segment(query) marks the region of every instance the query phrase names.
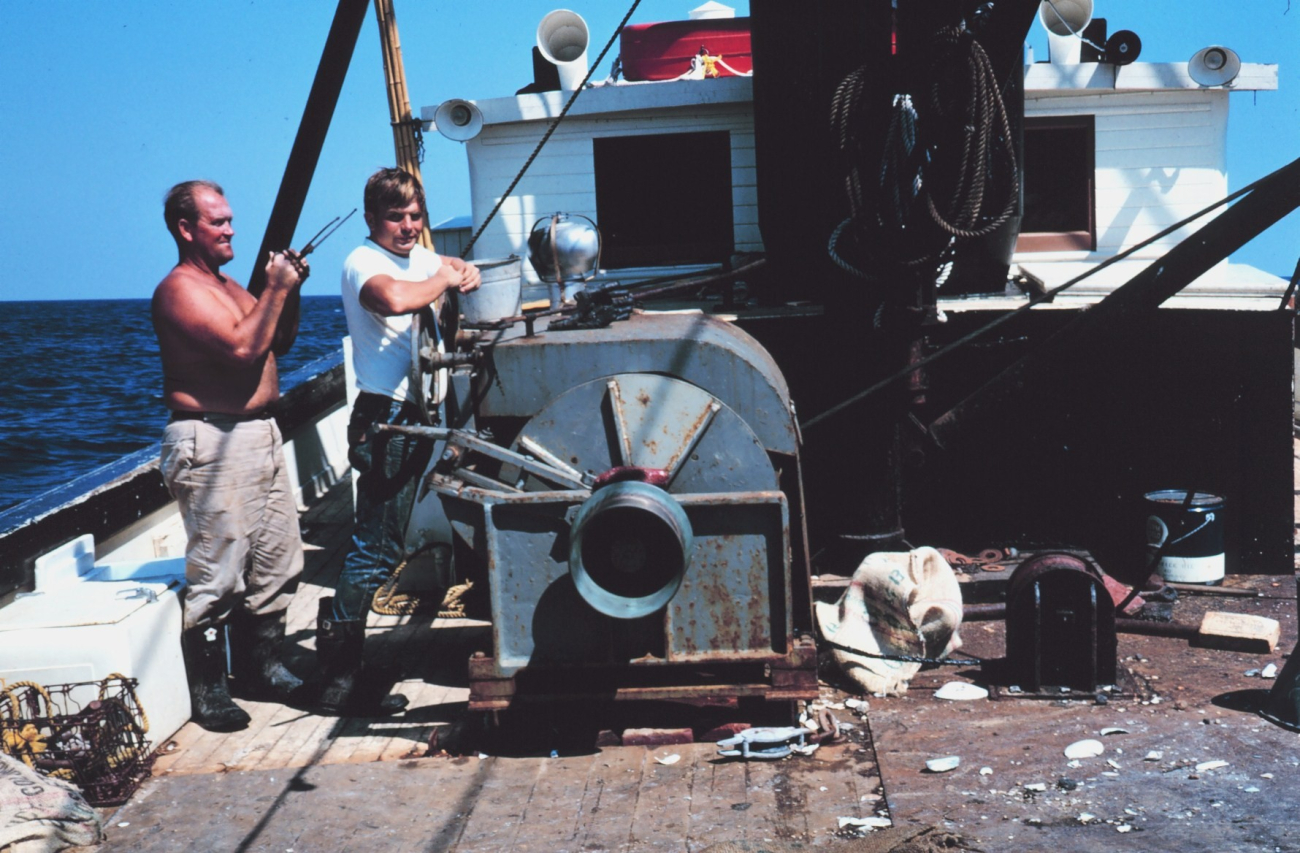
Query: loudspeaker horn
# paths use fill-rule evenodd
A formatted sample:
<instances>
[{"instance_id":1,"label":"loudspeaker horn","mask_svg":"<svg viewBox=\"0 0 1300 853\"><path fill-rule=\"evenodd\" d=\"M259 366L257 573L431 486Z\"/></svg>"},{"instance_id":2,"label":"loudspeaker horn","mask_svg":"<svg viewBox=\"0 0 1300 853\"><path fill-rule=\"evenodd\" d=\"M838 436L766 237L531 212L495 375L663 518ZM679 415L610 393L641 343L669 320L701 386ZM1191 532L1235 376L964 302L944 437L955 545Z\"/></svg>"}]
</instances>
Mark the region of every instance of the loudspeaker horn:
<instances>
[{"instance_id":1,"label":"loudspeaker horn","mask_svg":"<svg viewBox=\"0 0 1300 853\"><path fill-rule=\"evenodd\" d=\"M465 142L477 136L481 131L484 123L482 114L478 107L472 103L461 99L450 99L441 103L435 110L434 123L439 133L454 141Z\"/></svg>"},{"instance_id":2,"label":"loudspeaker horn","mask_svg":"<svg viewBox=\"0 0 1300 853\"><path fill-rule=\"evenodd\" d=\"M1105 61L1116 66L1124 66L1136 61L1141 51L1141 41L1137 34L1128 30L1120 30L1111 35L1105 44Z\"/></svg>"},{"instance_id":3,"label":"loudspeaker horn","mask_svg":"<svg viewBox=\"0 0 1300 853\"><path fill-rule=\"evenodd\" d=\"M587 54L589 31L585 20L575 12L562 9L549 12L539 23L536 36L537 45L543 57L558 68L561 90L574 91L580 86L588 71Z\"/></svg>"},{"instance_id":4,"label":"loudspeaker horn","mask_svg":"<svg viewBox=\"0 0 1300 853\"><path fill-rule=\"evenodd\" d=\"M1080 61L1081 45L1080 35L1091 20L1093 9L1093 0L1043 0L1039 8L1039 20L1048 33L1050 61L1055 64L1076 64Z\"/></svg>"},{"instance_id":5,"label":"loudspeaker horn","mask_svg":"<svg viewBox=\"0 0 1300 853\"><path fill-rule=\"evenodd\" d=\"M1188 74L1199 85L1209 87L1229 84L1240 72L1241 62L1236 52L1223 46L1210 46L1199 50L1188 62Z\"/></svg>"}]
</instances>

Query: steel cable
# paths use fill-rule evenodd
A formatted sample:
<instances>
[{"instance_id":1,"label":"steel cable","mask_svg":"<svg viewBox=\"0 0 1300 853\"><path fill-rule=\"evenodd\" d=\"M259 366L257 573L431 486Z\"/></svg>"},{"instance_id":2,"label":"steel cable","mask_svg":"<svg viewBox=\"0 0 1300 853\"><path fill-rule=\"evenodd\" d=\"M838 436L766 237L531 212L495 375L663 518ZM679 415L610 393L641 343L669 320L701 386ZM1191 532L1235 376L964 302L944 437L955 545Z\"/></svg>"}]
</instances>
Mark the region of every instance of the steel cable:
<instances>
[{"instance_id":1,"label":"steel cable","mask_svg":"<svg viewBox=\"0 0 1300 853\"><path fill-rule=\"evenodd\" d=\"M552 122L535 148L491 211L462 250L461 259L467 258L474 245L488 225L495 217L564 118L577 98L581 93L638 6L641 0L635 0L596 59L590 66L586 75Z\"/></svg>"}]
</instances>

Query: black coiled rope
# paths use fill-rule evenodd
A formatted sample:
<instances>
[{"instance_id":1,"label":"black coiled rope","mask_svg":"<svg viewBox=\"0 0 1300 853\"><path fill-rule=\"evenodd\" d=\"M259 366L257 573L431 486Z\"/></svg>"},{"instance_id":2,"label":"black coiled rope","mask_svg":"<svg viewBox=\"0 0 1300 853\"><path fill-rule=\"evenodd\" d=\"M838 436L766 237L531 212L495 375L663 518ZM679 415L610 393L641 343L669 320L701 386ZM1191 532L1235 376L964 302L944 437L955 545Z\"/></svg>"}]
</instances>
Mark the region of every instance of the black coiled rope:
<instances>
[{"instance_id":1,"label":"black coiled rope","mask_svg":"<svg viewBox=\"0 0 1300 853\"><path fill-rule=\"evenodd\" d=\"M951 55L960 57L959 64L945 68L939 65L931 90L931 106L939 123L950 130L961 128L962 150L960 165L944 204L937 202L933 176L923 188L931 218L942 229L955 237L974 238L988 235L1007 221L1015 212L1019 193L1019 186L1014 145L1007 113L990 60L978 41L964 28L950 27L939 31L935 39L934 54L941 57ZM994 153L998 136L1004 159L999 170ZM998 185L995 176L1000 170L1008 179L1001 182L1002 199L997 198ZM962 86L969 87L965 98L959 95ZM952 70L951 74L941 76L942 70ZM953 114L953 106L963 111Z\"/></svg>"},{"instance_id":2,"label":"black coiled rope","mask_svg":"<svg viewBox=\"0 0 1300 853\"><path fill-rule=\"evenodd\" d=\"M829 256L839 267L860 278L879 281L892 270L940 266L953 238L977 238L992 233L1016 212L1020 191L1010 122L989 58L973 35L965 27L947 27L936 34L931 51L934 56L927 105L920 116L908 95L895 95L874 188L863 173L873 132L864 103L873 67L863 66L843 78L832 99L830 118L833 136L847 164L844 182L850 215L833 230L828 245ZM922 199L930 218L947 242L908 223L916 204ZM850 233L863 263L849 262L840 250L841 241ZM922 145L920 129L924 129L929 140Z\"/></svg>"}]
</instances>

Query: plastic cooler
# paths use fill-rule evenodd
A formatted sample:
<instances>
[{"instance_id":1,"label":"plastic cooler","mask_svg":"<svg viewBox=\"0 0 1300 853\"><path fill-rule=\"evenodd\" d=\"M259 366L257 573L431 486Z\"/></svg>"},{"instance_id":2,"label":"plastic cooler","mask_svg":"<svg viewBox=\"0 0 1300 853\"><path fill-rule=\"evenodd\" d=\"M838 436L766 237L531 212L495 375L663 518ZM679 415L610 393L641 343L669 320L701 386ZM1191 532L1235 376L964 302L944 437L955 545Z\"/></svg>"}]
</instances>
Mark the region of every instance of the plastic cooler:
<instances>
[{"instance_id":1,"label":"plastic cooler","mask_svg":"<svg viewBox=\"0 0 1300 853\"><path fill-rule=\"evenodd\" d=\"M0 682L9 685L22 681L46 685L101 681L114 673L138 680L137 696L149 722L147 737L156 746L170 738L190 717L190 704L180 644L182 621L180 593L184 586L184 557L131 563L94 564L94 538L87 534L37 559L35 567L36 589L0 609ZM97 699L90 686L87 695L72 697L81 704Z\"/></svg>"}]
</instances>

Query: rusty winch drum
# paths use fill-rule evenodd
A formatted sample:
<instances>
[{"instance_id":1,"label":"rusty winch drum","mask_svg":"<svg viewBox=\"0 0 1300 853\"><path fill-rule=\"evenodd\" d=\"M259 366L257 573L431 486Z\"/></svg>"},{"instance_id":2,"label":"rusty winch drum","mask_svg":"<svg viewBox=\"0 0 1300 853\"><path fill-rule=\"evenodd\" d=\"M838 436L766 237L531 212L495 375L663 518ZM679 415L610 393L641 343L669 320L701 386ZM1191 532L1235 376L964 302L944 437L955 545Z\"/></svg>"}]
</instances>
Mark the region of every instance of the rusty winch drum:
<instances>
[{"instance_id":1,"label":"rusty winch drum","mask_svg":"<svg viewBox=\"0 0 1300 853\"><path fill-rule=\"evenodd\" d=\"M667 492L644 482L617 482L597 490L579 509L571 527L569 569L579 594L596 610L614 618L633 619L652 614L668 603L678 591L690 561L693 537L691 524L678 502Z\"/></svg>"}]
</instances>

